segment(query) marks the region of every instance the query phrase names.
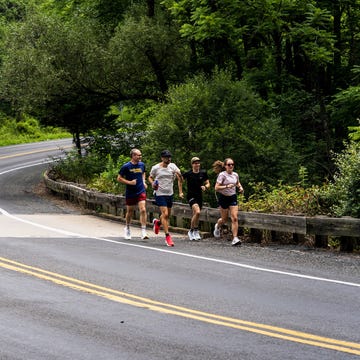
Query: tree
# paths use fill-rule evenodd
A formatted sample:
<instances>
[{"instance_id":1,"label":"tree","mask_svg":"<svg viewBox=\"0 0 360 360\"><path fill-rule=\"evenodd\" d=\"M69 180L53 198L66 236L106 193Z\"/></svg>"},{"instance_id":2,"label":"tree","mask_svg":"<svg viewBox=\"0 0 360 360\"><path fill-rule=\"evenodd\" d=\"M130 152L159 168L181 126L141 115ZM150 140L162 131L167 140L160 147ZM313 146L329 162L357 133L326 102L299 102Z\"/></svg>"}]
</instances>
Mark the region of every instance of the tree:
<instances>
[{"instance_id":1,"label":"tree","mask_svg":"<svg viewBox=\"0 0 360 360\"><path fill-rule=\"evenodd\" d=\"M332 11L315 0L280 1L276 0L234 1L216 0L209 3L197 0L169 0L165 3L180 25L180 31L183 37L189 41L195 54L192 58L197 60L197 68L203 69L208 73L217 67L232 71L234 78L247 80L263 99L270 99L280 107L284 107L283 98L289 98L293 92L297 94L304 92L304 98L311 98L312 115L305 120L303 114L299 113L299 119L292 116L290 126L284 120L283 125L294 135L293 142L301 148L308 148L310 156L316 156L316 162L325 164L321 169L321 177L331 166L331 150L334 145L332 127L327 110L328 96L332 95L332 65L335 49L335 39L332 27ZM321 148L313 150L315 142L321 143ZM292 108L287 108L286 112L292 114ZM202 53L207 62L202 62ZM292 128L300 129L297 134ZM316 169L314 163L309 168Z\"/></svg>"},{"instance_id":2,"label":"tree","mask_svg":"<svg viewBox=\"0 0 360 360\"><path fill-rule=\"evenodd\" d=\"M111 66L108 70L111 77L114 81L114 86L118 86L118 93L127 94L129 99L134 98L140 93L142 98L162 99L168 88L171 83L182 81L188 68L188 50L186 46L179 36L177 29L167 17L162 13L156 16L150 18L144 15L144 7L135 7L132 11L118 27L115 32L109 43L109 56L111 59Z\"/></svg>"},{"instance_id":3,"label":"tree","mask_svg":"<svg viewBox=\"0 0 360 360\"><path fill-rule=\"evenodd\" d=\"M337 141L341 143L341 139L347 138L348 134L348 128L351 126L355 126L360 118L360 71L360 66L353 67L352 76L352 82L354 85L350 86L343 90L338 92L333 98L332 102L330 104L330 113L333 124L334 122L334 127L337 133Z\"/></svg>"},{"instance_id":4,"label":"tree","mask_svg":"<svg viewBox=\"0 0 360 360\"><path fill-rule=\"evenodd\" d=\"M103 34L97 22L88 19L78 18L64 22L61 17L54 15L46 15L34 12L30 14L25 22L13 25L9 28L6 46L6 55L1 71L0 91L3 99L8 100L17 111L35 115L45 124L64 127L74 134L80 147L80 134L86 134L92 130L112 127L114 118L106 115L111 105L119 102L161 98L167 89L169 80L174 82L184 65L184 46L173 47L179 35L168 25L166 30L165 20L149 19L143 16L130 17L118 28L110 42L107 34Z\"/></svg>"},{"instance_id":5,"label":"tree","mask_svg":"<svg viewBox=\"0 0 360 360\"><path fill-rule=\"evenodd\" d=\"M155 161L163 148L168 148L174 153L174 157L178 163L188 164L190 158L195 155L201 157L204 167L209 168L216 159L222 160L227 157L233 157L244 183L263 181L270 183L276 183L278 179L292 181L296 180L298 169L298 156L294 151L285 131L281 128L279 120L271 114L271 107L253 92L245 82L232 81L230 76L224 73L220 73L209 79L202 75L197 76L186 83L170 89L166 103L160 104L158 109L150 120L152 125L144 149L147 154L153 154Z\"/></svg>"},{"instance_id":6,"label":"tree","mask_svg":"<svg viewBox=\"0 0 360 360\"><path fill-rule=\"evenodd\" d=\"M1 85L2 97L10 101L15 109L20 113L24 112L35 115L45 124L64 127L76 135L78 146L80 134L102 126L109 126L104 117L108 107L114 100L103 86L106 79L103 65L106 55L100 43L94 24L80 20L73 23L64 24L57 18L37 14L33 14L23 23L11 26L7 43L7 51L1 71Z\"/></svg>"}]
</instances>

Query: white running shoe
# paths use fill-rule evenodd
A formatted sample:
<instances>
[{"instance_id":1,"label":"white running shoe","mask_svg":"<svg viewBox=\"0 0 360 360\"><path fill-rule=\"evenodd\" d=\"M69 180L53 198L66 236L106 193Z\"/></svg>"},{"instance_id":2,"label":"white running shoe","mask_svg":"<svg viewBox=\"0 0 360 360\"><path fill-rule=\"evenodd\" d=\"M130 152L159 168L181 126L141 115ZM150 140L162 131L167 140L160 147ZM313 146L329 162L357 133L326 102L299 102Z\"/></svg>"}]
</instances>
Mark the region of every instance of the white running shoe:
<instances>
[{"instance_id":1,"label":"white running shoe","mask_svg":"<svg viewBox=\"0 0 360 360\"><path fill-rule=\"evenodd\" d=\"M238 237L234 237L231 244L233 246L239 246L241 245L241 241Z\"/></svg>"},{"instance_id":2,"label":"white running shoe","mask_svg":"<svg viewBox=\"0 0 360 360\"><path fill-rule=\"evenodd\" d=\"M189 240L195 240L195 236L193 235L195 235L193 230L189 230L188 233Z\"/></svg>"},{"instance_id":3,"label":"white running shoe","mask_svg":"<svg viewBox=\"0 0 360 360\"><path fill-rule=\"evenodd\" d=\"M130 240L131 238L130 228L129 227L125 227L124 230L124 237L126 240Z\"/></svg>"},{"instance_id":4,"label":"white running shoe","mask_svg":"<svg viewBox=\"0 0 360 360\"><path fill-rule=\"evenodd\" d=\"M215 237L219 238L221 234L220 235L220 231L218 227L218 225L216 222L215 226L214 231L213 233Z\"/></svg>"},{"instance_id":5,"label":"white running shoe","mask_svg":"<svg viewBox=\"0 0 360 360\"><path fill-rule=\"evenodd\" d=\"M147 234L146 230L142 229L141 233L142 232L141 238L142 240L149 239L148 235Z\"/></svg>"},{"instance_id":6,"label":"white running shoe","mask_svg":"<svg viewBox=\"0 0 360 360\"><path fill-rule=\"evenodd\" d=\"M198 229L195 229L193 232L194 240L199 241L201 240L201 236Z\"/></svg>"}]
</instances>

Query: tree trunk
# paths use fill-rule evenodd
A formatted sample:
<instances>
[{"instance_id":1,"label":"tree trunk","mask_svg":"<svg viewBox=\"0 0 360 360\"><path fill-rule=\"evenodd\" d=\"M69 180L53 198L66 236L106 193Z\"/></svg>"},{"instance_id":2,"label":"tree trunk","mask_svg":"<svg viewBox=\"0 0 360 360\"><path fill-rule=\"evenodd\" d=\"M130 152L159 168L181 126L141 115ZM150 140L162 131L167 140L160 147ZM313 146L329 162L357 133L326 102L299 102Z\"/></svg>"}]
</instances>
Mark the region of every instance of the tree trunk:
<instances>
[{"instance_id":1,"label":"tree trunk","mask_svg":"<svg viewBox=\"0 0 360 360\"><path fill-rule=\"evenodd\" d=\"M82 155L81 150L81 143L79 130L76 130L74 134L73 135L73 142L74 142L77 149L78 155L80 156Z\"/></svg>"},{"instance_id":2,"label":"tree trunk","mask_svg":"<svg viewBox=\"0 0 360 360\"><path fill-rule=\"evenodd\" d=\"M145 53L149 60L156 76L162 93L164 94L167 92L168 88L167 82L163 72L160 64L157 60L155 55L153 49L148 49Z\"/></svg>"}]
</instances>

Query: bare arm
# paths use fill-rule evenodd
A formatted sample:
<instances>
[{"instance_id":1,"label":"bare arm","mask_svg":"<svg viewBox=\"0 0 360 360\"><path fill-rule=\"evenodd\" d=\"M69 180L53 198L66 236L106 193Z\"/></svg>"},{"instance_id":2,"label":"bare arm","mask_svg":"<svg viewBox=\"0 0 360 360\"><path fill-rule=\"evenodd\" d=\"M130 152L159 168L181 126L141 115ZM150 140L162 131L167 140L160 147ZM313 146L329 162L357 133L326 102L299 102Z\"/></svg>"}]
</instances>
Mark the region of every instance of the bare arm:
<instances>
[{"instance_id":1,"label":"bare arm","mask_svg":"<svg viewBox=\"0 0 360 360\"><path fill-rule=\"evenodd\" d=\"M146 174L144 171L142 175L143 183L146 190L147 188L146 178Z\"/></svg>"},{"instance_id":2,"label":"bare arm","mask_svg":"<svg viewBox=\"0 0 360 360\"><path fill-rule=\"evenodd\" d=\"M155 185L153 184L155 180L151 175L148 177L148 180L150 184L150 186L154 189L155 189L157 188L153 186Z\"/></svg>"},{"instance_id":3,"label":"bare arm","mask_svg":"<svg viewBox=\"0 0 360 360\"><path fill-rule=\"evenodd\" d=\"M127 179L123 177L119 174L117 178L117 181L126 185L136 185L136 179L131 180L127 180Z\"/></svg>"},{"instance_id":4,"label":"bare arm","mask_svg":"<svg viewBox=\"0 0 360 360\"><path fill-rule=\"evenodd\" d=\"M215 187L215 191L217 191L225 189L231 186L226 185L223 185L218 182L216 182ZM228 184L233 186L235 185L232 184Z\"/></svg>"},{"instance_id":5,"label":"bare arm","mask_svg":"<svg viewBox=\"0 0 360 360\"><path fill-rule=\"evenodd\" d=\"M240 182L238 181L236 185L240 193L243 193L244 191L244 190Z\"/></svg>"},{"instance_id":6,"label":"bare arm","mask_svg":"<svg viewBox=\"0 0 360 360\"><path fill-rule=\"evenodd\" d=\"M210 181L207 179L204 183L203 187L202 185L201 187L202 191L207 191L205 190L210 189Z\"/></svg>"},{"instance_id":7,"label":"bare arm","mask_svg":"<svg viewBox=\"0 0 360 360\"><path fill-rule=\"evenodd\" d=\"M178 184L179 194L180 198L183 198L184 196L182 187L183 181L183 179L181 173L176 172L177 180L178 180Z\"/></svg>"}]
</instances>

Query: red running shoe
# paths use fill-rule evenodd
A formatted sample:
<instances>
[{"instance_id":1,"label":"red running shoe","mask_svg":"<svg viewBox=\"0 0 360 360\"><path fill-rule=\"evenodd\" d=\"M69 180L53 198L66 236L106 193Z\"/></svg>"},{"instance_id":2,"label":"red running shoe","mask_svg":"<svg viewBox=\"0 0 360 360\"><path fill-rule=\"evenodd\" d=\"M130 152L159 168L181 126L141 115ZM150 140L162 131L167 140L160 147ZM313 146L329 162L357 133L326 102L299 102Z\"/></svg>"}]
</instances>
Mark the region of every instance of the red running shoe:
<instances>
[{"instance_id":1,"label":"red running shoe","mask_svg":"<svg viewBox=\"0 0 360 360\"><path fill-rule=\"evenodd\" d=\"M170 234L168 234L167 236L166 234L165 241L167 246L172 247L174 246L174 244L171 238Z\"/></svg>"},{"instance_id":2,"label":"red running shoe","mask_svg":"<svg viewBox=\"0 0 360 360\"><path fill-rule=\"evenodd\" d=\"M153 218L153 230L155 234L159 234L160 228L160 224L161 226L160 220L159 220L155 218L154 220Z\"/></svg>"}]
</instances>

